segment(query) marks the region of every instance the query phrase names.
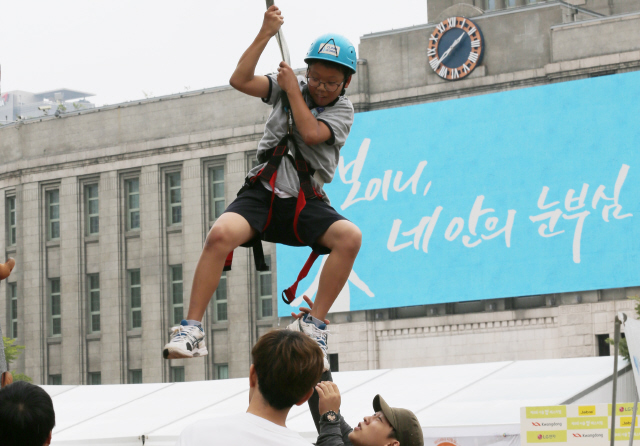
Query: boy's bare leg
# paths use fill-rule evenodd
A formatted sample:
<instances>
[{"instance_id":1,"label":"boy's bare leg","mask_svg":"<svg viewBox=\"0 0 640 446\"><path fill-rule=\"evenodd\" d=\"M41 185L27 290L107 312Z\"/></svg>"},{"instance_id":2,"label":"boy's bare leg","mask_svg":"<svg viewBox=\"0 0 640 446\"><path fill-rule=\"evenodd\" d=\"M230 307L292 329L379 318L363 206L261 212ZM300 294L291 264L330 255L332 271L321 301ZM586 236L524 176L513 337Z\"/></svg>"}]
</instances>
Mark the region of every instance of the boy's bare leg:
<instances>
[{"instance_id":1,"label":"boy's bare leg","mask_svg":"<svg viewBox=\"0 0 640 446\"><path fill-rule=\"evenodd\" d=\"M238 246L250 240L257 233L241 215L233 213L224 213L216 222L209 232L204 247L197 265L192 286L189 309L186 321L182 321L179 326L173 327L170 341L163 347L163 358L170 359L200 357L208 354L205 341L205 334L201 324L206 308L219 283L224 266L225 260L229 253Z\"/></svg>"},{"instance_id":2,"label":"boy's bare leg","mask_svg":"<svg viewBox=\"0 0 640 446\"><path fill-rule=\"evenodd\" d=\"M187 319L191 320L202 321L207 306L220 281L226 258L231 251L250 240L256 235L257 231L251 227L245 218L238 214L228 212L221 215L210 230L196 268L191 291Z\"/></svg>"},{"instance_id":3,"label":"boy's bare leg","mask_svg":"<svg viewBox=\"0 0 640 446\"><path fill-rule=\"evenodd\" d=\"M321 272L316 298L311 312L312 316L320 320L324 320L332 305L348 279L361 245L362 233L356 225L347 220L341 220L332 224L326 232L318 239L318 243L332 250Z\"/></svg>"}]
</instances>

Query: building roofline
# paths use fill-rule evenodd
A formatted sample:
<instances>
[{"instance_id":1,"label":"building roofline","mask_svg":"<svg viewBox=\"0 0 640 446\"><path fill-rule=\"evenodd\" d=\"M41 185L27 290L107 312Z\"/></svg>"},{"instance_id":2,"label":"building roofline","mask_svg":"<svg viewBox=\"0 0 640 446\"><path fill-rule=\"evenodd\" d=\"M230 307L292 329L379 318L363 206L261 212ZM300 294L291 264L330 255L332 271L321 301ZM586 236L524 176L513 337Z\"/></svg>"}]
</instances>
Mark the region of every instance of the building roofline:
<instances>
[{"instance_id":1,"label":"building roofline","mask_svg":"<svg viewBox=\"0 0 640 446\"><path fill-rule=\"evenodd\" d=\"M551 26L551 29L563 28L572 27L578 27L583 25L587 25L594 24L597 22L611 21L622 20L636 16L640 16L640 10L635 12L627 13L616 15L607 16L601 15L595 18L581 21L555 25ZM573 5L567 4L568 5L583 12L585 11Z\"/></svg>"},{"instance_id":2,"label":"building roofline","mask_svg":"<svg viewBox=\"0 0 640 446\"><path fill-rule=\"evenodd\" d=\"M527 5L514 7L493 11L486 12L482 15L471 18L473 21L505 15L524 12L532 10L560 6L570 7L586 14L590 14L597 18L608 17L601 14L576 6L572 5L561 0L549 0L549 1ZM435 27L438 22L430 22L425 24L391 30L372 33L361 36L360 41L389 35L400 34L412 31ZM581 23L585 21L573 22L570 24Z\"/></svg>"},{"instance_id":3,"label":"building roofline","mask_svg":"<svg viewBox=\"0 0 640 446\"><path fill-rule=\"evenodd\" d=\"M232 89L230 85L220 86L169 95L130 101L83 110L75 110L61 113L58 117L52 114L16 121L0 126L0 129L14 127L27 124L70 117L95 113L145 104L164 101L213 93L221 90Z\"/></svg>"}]
</instances>

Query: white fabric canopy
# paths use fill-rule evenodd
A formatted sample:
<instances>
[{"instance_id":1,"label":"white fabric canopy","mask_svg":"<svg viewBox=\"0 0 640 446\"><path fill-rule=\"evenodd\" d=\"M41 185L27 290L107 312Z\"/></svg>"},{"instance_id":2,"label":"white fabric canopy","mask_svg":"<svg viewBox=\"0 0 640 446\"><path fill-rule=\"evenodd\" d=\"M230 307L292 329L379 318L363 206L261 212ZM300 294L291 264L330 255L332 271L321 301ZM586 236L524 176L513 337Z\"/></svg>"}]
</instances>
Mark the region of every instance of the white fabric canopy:
<instances>
[{"instance_id":1,"label":"white fabric canopy","mask_svg":"<svg viewBox=\"0 0 640 446\"><path fill-rule=\"evenodd\" d=\"M373 413L372 401L375 394L381 394L392 407L408 408L416 414L423 428L425 439L442 437L473 438L475 445L519 443L520 407L561 404L582 393L581 401L588 400L590 391L604 385L613 372L613 357L584 358L523 361L343 372L333 374L342 394L341 413L350 424L355 425L366 415ZM77 445L141 445L144 434L146 446L173 445L182 429L199 419L222 416L246 411L248 404L248 378L179 383L84 386L42 386L53 398L56 417L52 446ZM287 423L288 427L299 432L311 442L317 435L307 404L291 409ZM627 365L621 359L619 369ZM464 440L457 443L464 446Z\"/></svg>"}]
</instances>

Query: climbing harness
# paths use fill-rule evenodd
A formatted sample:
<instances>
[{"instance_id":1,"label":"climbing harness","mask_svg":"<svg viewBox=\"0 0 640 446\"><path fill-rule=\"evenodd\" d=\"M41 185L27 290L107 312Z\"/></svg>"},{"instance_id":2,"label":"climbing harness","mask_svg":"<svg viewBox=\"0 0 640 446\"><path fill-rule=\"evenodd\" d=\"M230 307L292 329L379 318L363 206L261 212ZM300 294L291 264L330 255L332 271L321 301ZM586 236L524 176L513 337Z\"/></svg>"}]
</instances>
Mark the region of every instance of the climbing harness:
<instances>
[{"instance_id":1,"label":"climbing harness","mask_svg":"<svg viewBox=\"0 0 640 446\"><path fill-rule=\"evenodd\" d=\"M260 234L243 246L249 247L253 249L256 271L269 271L269 267L265 261L261 238L271 223L275 193L278 167L284 158L288 158L295 166L300 183L293 224L294 235L301 245L306 245L298 233L298 219L308 200L323 198L317 193L311 182L311 178L315 172L304 158L293 135L293 117L286 93L282 92L280 99L283 103L284 108L287 113L288 125L287 133L280 141L277 146L259 155L258 159L259 163L267 163L254 177L247 177L243 186L238 193L238 196L255 185L261 179L268 182L271 188L271 196L269 210L266 223ZM282 298L285 303L289 304L294 300L299 282L305 278L313 264L320 254L314 250L309 257L293 285L283 291ZM225 262L224 271L231 270L233 255L233 250L227 257ZM289 141L293 144L295 150L292 156L289 150Z\"/></svg>"}]
</instances>

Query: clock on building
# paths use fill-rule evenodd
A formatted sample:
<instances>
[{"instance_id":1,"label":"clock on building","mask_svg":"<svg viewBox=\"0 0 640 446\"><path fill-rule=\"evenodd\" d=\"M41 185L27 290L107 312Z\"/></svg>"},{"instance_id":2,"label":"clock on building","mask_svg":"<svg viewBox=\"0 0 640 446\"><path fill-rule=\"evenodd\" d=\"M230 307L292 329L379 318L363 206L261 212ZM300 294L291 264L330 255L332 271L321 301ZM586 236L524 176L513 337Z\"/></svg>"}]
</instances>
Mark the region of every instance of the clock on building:
<instances>
[{"instance_id":1,"label":"clock on building","mask_svg":"<svg viewBox=\"0 0 640 446\"><path fill-rule=\"evenodd\" d=\"M481 63L484 51L484 40L479 27L469 19L462 17L450 17L439 23L434 30L429 38L428 53L429 64L438 76L447 80L458 80L467 77Z\"/></svg>"}]
</instances>

